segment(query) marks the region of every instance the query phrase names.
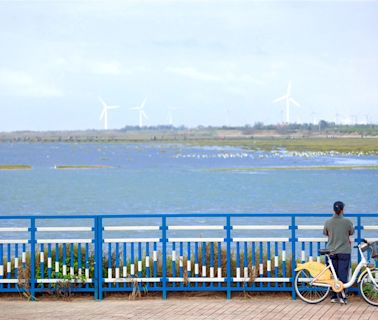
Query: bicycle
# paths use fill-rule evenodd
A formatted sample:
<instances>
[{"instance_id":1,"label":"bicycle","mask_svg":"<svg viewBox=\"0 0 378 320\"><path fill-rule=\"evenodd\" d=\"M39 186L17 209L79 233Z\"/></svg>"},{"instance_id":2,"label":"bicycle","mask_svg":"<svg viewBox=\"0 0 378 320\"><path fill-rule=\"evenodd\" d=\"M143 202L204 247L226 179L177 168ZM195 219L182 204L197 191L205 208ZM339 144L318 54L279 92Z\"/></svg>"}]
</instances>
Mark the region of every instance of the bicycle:
<instances>
[{"instance_id":1,"label":"bicycle","mask_svg":"<svg viewBox=\"0 0 378 320\"><path fill-rule=\"evenodd\" d=\"M315 304L321 302L328 296L330 289L337 293L341 293L345 299L344 289L351 287L357 281L361 295L366 302L374 306L378 306L378 269L373 266L369 265L364 253L370 249L372 259L378 258L378 242L369 242L363 239L361 243L353 248L358 248L361 258L361 260L355 269L350 280L346 284L338 279L330 256L333 253L327 249L322 249L318 252L323 255L328 259L328 266L322 263L313 261L302 264L298 264L295 270L297 273L294 282L295 290L300 299L308 303ZM358 276L361 270L364 271Z\"/></svg>"}]
</instances>

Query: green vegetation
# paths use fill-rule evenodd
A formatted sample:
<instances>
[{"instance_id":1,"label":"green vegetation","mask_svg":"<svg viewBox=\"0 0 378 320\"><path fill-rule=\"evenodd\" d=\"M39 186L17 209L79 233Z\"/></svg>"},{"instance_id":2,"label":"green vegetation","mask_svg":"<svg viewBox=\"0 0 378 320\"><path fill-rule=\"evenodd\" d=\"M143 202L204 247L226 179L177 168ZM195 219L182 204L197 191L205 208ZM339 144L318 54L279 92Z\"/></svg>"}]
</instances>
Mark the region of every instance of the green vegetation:
<instances>
[{"instance_id":1,"label":"green vegetation","mask_svg":"<svg viewBox=\"0 0 378 320\"><path fill-rule=\"evenodd\" d=\"M187 144L203 146L229 146L242 147L248 149L256 149L269 151L281 149L285 149L289 151L310 152L332 152L349 153L378 154L378 139L372 138L292 138L251 138L249 139L223 139L225 140L215 139L193 140L185 142Z\"/></svg>"},{"instance_id":2,"label":"green vegetation","mask_svg":"<svg viewBox=\"0 0 378 320\"><path fill-rule=\"evenodd\" d=\"M103 169L112 168L114 167L103 165L56 165L55 168L58 169Z\"/></svg>"},{"instance_id":3,"label":"green vegetation","mask_svg":"<svg viewBox=\"0 0 378 320\"><path fill-rule=\"evenodd\" d=\"M32 169L32 166L28 165L0 165L0 170L28 170Z\"/></svg>"},{"instance_id":4,"label":"green vegetation","mask_svg":"<svg viewBox=\"0 0 378 320\"><path fill-rule=\"evenodd\" d=\"M0 133L0 143L4 142L18 143L16 142L29 143L126 143L176 144L206 146L234 146L248 149L273 150L283 148L289 151L335 152L346 153L378 154L378 125L337 125L323 121L320 125L304 124L276 125L265 125L257 123L253 126L231 127L206 127L200 126L196 128L161 126L141 128L135 127L126 127L120 130L57 131L47 132L32 132L26 131L22 132Z\"/></svg>"},{"instance_id":5,"label":"green vegetation","mask_svg":"<svg viewBox=\"0 0 378 320\"><path fill-rule=\"evenodd\" d=\"M238 167L232 168L212 168L208 170L215 171L284 171L299 170L297 171L304 170L359 170L378 170L378 165L364 165L366 166L358 165L352 165L348 166L293 166L271 167L264 167L236 168Z\"/></svg>"}]
</instances>

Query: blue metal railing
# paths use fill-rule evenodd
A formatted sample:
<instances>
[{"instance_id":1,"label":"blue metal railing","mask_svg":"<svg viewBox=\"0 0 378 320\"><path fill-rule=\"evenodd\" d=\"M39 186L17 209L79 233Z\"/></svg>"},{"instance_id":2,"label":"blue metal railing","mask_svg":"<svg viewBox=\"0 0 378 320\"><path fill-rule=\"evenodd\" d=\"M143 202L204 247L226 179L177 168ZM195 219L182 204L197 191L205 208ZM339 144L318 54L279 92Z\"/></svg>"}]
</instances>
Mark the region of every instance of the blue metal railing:
<instances>
[{"instance_id":1,"label":"blue metal railing","mask_svg":"<svg viewBox=\"0 0 378 320\"><path fill-rule=\"evenodd\" d=\"M96 299L102 299L106 292L159 291L166 299L169 292L180 291L224 291L229 299L234 291L289 291L295 299L293 284L296 263L311 260L322 261L317 251L327 243L322 233L322 226L330 214L241 214L174 214L39 216L0 216L0 292L27 291L33 299L36 294L58 289L92 293ZM352 219L356 230L354 241L358 243L363 238L378 240L378 214L347 214L348 218ZM354 252L354 259L360 259Z\"/></svg>"}]
</instances>

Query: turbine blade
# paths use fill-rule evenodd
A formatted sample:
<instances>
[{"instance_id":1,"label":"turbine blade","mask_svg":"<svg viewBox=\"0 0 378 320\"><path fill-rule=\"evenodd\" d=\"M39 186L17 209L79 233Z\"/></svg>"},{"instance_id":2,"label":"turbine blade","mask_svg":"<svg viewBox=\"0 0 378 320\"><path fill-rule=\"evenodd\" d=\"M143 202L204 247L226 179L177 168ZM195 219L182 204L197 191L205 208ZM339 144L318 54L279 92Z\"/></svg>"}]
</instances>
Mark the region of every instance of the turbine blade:
<instances>
[{"instance_id":1,"label":"turbine blade","mask_svg":"<svg viewBox=\"0 0 378 320\"><path fill-rule=\"evenodd\" d=\"M288 97L286 94L285 96L283 96L274 100L273 99L273 103L274 103L286 100Z\"/></svg>"},{"instance_id":2,"label":"turbine blade","mask_svg":"<svg viewBox=\"0 0 378 320\"><path fill-rule=\"evenodd\" d=\"M291 94L291 88L292 86L291 79L288 84L287 95L288 96L292 95Z\"/></svg>"},{"instance_id":3,"label":"turbine blade","mask_svg":"<svg viewBox=\"0 0 378 320\"><path fill-rule=\"evenodd\" d=\"M292 98L291 97L289 101L298 107L300 107L300 104Z\"/></svg>"},{"instance_id":4,"label":"turbine blade","mask_svg":"<svg viewBox=\"0 0 378 320\"><path fill-rule=\"evenodd\" d=\"M98 97L99 100L104 107L106 107L107 106L104 100L100 97Z\"/></svg>"},{"instance_id":5,"label":"turbine blade","mask_svg":"<svg viewBox=\"0 0 378 320\"><path fill-rule=\"evenodd\" d=\"M107 106L108 111L110 109L118 109L121 107L117 105L114 106Z\"/></svg>"},{"instance_id":6,"label":"turbine blade","mask_svg":"<svg viewBox=\"0 0 378 320\"><path fill-rule=\"evenodd\" d=\"M102 120L105 115L106 109L105 107L104 107L100 116L99 120Z\"/></svg>"},{"instance_id":7,"label":"turbine blade","mask_svg":"<svg viewBox=\"0 0 378 320\"><path fill-rule=\"evenodd\" d=\"M141 109L142 116L146 119L148 120L149 119L145 112L142 110Z\"/></svg>"},{"instance_id":8,"label":"turbine blade","mask_svg":"<svg viewBox=\"0 0 378 320\"><path fill-rule=\"evenodd\" d=\"M147 98L146 96L142 103L140 107L140 109L143 109L145 104L147 100Z\"/></svg>"}]
</instances>

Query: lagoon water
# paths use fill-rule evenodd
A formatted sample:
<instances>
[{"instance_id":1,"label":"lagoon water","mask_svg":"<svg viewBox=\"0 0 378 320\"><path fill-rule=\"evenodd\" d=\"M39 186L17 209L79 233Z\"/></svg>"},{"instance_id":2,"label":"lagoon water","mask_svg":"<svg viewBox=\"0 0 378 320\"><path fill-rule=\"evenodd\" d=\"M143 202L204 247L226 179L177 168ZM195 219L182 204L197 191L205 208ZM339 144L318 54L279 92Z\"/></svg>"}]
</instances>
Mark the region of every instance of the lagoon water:
<instances>
[{"instance_id":1,"label":"lagoon water","mask_svg":"<svg viewBox=\"0 0 378 320\"><path fill-rule=\"evenodd\" d=\"M284 213L299 212L325 213L330 212L331 204L336 200L345 201L347 212L362 213L378 213L378 170L296 170L268 171L212 170L218 168L274 167L285 166L353 165L357 164L378 165L378 157L332 154L291 153L284 150L274 152L250 151L238 148L222 147L194 147L179 145L135 144L19 144L0 144L0 164L26 164L34 166L32 170L0 170L0 215L47 214L173 213L198 213L257 212L261 213L276 212ZM105 165L113 168L93 169L55 169L55 165Z\"/></svg>"}]
</instances>

